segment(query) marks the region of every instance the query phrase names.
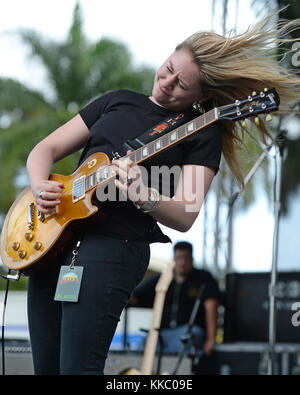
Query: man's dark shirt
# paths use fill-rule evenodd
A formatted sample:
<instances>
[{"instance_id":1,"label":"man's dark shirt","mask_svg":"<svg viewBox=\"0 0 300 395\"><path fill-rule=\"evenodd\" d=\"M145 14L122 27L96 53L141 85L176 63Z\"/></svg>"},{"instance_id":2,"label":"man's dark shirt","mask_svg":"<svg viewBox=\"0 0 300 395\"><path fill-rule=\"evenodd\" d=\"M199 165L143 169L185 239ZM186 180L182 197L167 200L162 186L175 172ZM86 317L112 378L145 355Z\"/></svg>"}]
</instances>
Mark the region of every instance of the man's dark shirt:
<instances>
[{"instance_id":1,"label":"man's dark shirt","mask_svg":"<svg viewBox=\"0 0 300 395\"><path fill-rule=\"evenodd\" d=\"M161 323L161 328L168 328L186 324L188 323L201 285L205 286L201 299L200 306L194 323L206 329L205 318L205 311L203 303L208 299L221 299L220 292L216 281L207 270L193 269L189 274L184 282L180 284L176 283L174 279L171 282L166 294ZM138 300L138 307L153 307L155 295L155 288L161 274L157 274L150 277L143 282L134 290L133 294Z\"/></svg>"}]
</instances>

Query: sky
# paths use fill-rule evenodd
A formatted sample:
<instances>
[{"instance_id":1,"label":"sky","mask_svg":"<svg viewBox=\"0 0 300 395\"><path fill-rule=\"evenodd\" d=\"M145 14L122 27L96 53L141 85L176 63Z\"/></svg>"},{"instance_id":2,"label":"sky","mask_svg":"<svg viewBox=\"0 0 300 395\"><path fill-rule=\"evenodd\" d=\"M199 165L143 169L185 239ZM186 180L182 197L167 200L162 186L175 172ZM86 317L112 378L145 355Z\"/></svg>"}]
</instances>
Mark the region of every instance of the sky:
<instances>
[{"instance_id":1,"label":"sky","mask_svg":"<svg viewBox=\"0 0 300 395\"><path fill-rule=\"evenodd\" d=\"M196 31L201 30L211 30L212 26L217 33L222 33L220 20L221 10L219 5L214 21L211 17L211 1L189 0L152 0L151 2L142 0L116 0L112 1L92 0L81 0L84 19L84 31L91 41L98 40L102 37L107 36L123 41L129 48L136 63L158 67L173 50L177 44ZM37 90L46 90L45 74L37 62L29 57L26 49L12 32L22 28L31 28L55 40L63 40L71 24L72 12L77 0L25 0L11 0L7 2L1 1L0 16L0 77L12 77ZM234 234L234 269L240 271L250 271L269 270L271 261L273 226L273 211L269 204L261 193L254 207L235 221ZM203 213L201 213L190 231L186 233L181 233L162 227L174 242L181 240L188 240L194 244L194 260L199 263L202 259ZM238 22L237 31L244 31L256 18L255 10L249 8L249 0L242 0L237 12L235 6L237 0L229 0L228 30L235 27L236 15ZM152 256L168 260L172 259L172 245L154 243L151 248ZM214 198L208 198L208 209L211 214L212 222L206 229L212 231L214 216ZM208 239L209 249L208 256L212 257L214 249L210 232ZM220 5L220 0L215 2Z\"/></svg>"}]
</instances>

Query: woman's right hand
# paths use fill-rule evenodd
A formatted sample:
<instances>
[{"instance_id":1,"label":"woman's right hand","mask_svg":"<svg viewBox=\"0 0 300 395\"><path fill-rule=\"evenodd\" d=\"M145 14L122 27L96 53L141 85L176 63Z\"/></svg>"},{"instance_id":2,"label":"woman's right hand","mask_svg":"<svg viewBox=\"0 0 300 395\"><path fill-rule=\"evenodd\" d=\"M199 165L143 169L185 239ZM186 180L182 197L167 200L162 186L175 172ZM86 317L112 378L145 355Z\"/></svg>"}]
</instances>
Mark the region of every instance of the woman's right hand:
<instances>
[{"instance_id":1,"label":"woman's right hand","mask_svg":"<svg viewBox=\"0 0 300 395\"><path fill-rule=\"evenodd\" d=\"M60 199L63 192L64 184L56 181L48 180L41 180L31 187L34 198L36 202L37 208L39 211L45 214L52 214L58 204L60 204Z\"/></svg>"}]
</instances>

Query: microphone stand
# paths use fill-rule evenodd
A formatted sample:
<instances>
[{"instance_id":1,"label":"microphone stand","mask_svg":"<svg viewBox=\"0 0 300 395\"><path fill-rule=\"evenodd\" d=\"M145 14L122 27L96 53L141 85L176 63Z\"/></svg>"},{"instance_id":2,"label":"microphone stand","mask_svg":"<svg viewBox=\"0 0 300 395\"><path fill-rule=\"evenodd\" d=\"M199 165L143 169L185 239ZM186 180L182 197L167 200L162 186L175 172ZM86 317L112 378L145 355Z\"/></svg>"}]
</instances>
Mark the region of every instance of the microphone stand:
<instances>
[{"instance_id":1,"label":"microphone stand","mask_svg":"<svg viewBox=\"0 0 300 395\"><path fill-rule=\"evenodd\" d=\"M264 150L256 162L246 176L244 180L244 185L246 188L246 186L249 182L263 161L273 146L274 145L270 145ZM231 197L229 201L229 217L232 213L233 206L236 200L241 196L243 191L239 191L239 192L234 193Z\"/></svg>"},{"instance_id":2,"label":"microphone stand","mask_svg":"<svg viewBox=\"0 0 300 395\"><path fill-rule=\"evenodd\" d=\"M275 219L274 224L273 237L272 256L271 279L269 286L269 298L270 302L269 311L269 342L268 365L268 375L274 375L275 357L276 327L276 295L277 273L278 245L279 224L279 220L281 205L281 190L282 178L283 156L285 145L285 137L287 131L279 128L279 131L273 144L267 147L245 178L245 186L250 180L266 156L269 150L274 146L276 150L275 158L276 160L276 174L274 188L275 193L274 196L274 217ZM233 205L242 192L242 191L232 194L232 196L229 202L229 213L228 218L232 213Z\"/></svg>"},{"instance_id":3,"label":"microphone stand","mask_svg":"<svg viewBox=\"0 0 300 395\"><path fill-rule=\"evenodd\" d=\"M273 236L272 258L271 279L269 287L269 296L270 300L269 311L269 343L268 366L268 375L274 375L275 369L275 354L276 332L276 296L277 276L278 246L279 222L281 206L281 192L282 178L283 158L284 150L286 146L285 136L287 133L286 129L278 132L275 142L276 150L276 170L274 194L274 214L275 218Z\"/></svg>"},{"instance_id":4,"label":"microphone stand","mask_svg":"<svg viewBox=\"0 0 300 395\"><path fill-rule=\"evenodd\" d=\"M201 285L191 313L187 329L186 334L180 337L182 344L177 363L174 370L172 374L176 375L185 353L188 343L189 340L192 339L192 350L191 354L192 358L192 367L196 356L196 342L195 335L192 334L192 328L194 324L197 313L201 302L201 298L204 290L205 289L205 285Z\"/></svg>"}]
</instances>

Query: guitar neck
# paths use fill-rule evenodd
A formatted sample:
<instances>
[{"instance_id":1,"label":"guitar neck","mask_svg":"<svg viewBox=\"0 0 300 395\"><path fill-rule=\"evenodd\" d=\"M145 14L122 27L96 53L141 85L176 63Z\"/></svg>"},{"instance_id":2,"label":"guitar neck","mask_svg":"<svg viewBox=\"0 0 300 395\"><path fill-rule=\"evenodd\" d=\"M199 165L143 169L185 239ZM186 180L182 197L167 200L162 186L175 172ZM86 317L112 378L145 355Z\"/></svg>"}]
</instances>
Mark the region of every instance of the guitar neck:
<instances>
[{"instance_id":1,"label":"guitar neck","mask_svg":"<svg viewBox=\"0 0 300 395\"><path fill-rule=\"evenodd\" d=\"M237 100L233 103L216 108L209 111L184 124L147 144L142 144L140 148L119 159L129 159L138 164L142 163L151 157L176 144L195 133L218 120L225 120L238 121L259 114L278 110L280 99L275 89L265 90L258 94L254 93L246 98L241 100ZM80 191L87 191L115 177L111 164L99 168L87 176L82 177L74 182L74 188Z\"/></svg>"},{"instance_id":2,"label":"guitar neck","mask_svg":"<svg viewBox=\"0 0 300 395\"><path fill-rule=\"evenodd\" d=\"M201 115L198 117L183 125L182 125L149 143L144 145L138 149L134 151L125 157L133 161L138 164L144 161L166 149L180 142L186 138L190 136L201 129L216 121L217 117L216 108L206 113Z\"/></svg>"},{"instance_id":3,"label":"guitar neck","mask_svg":"<svg viewBox=\"0 0 300 395\"><path fill-rule=\"evenodd\" d=\"M170 262L166 270L162 273L160 278L156 286L155 291L155 298L153 308L153 312L151 326L149 331L147 337L142 364L141 370L141 374L146 375L151 375L152 373L153 362L155 354L158 336L160 335L158 331L160 327L166 293L171 282L173 277L174 262Z\"/></svg>"},{"instance_id":4,"label":"guitar neck","mask_svg":"<svg viewBox=\"0 0 300 395\"><path fill-rule=\"evenodd\" d=\"M206 127L218 119L217 109L212 109L187 123L173 130L143 146L127 155L120 158L120 160L129 159L138 164L143 162L155 155L178 143L200 130ZM107 165L91 173L85 177L85 191L99 185L105 181L108 181L114 177L114 174L111 165Z\"/></svg>"},{"instance_id":5,"label":"guitar neck","mask_svg":"<svg viewBox=\"0 0 300 395\"><path fill-rule=\"evenodd\" d=\"M145 346L144 355L142 362L141 370L141 374L146 375L151 375L152 373L153 362L155 354L157 342L159 334L158 330L160 327L163 308L165 297L165 293L160 292L156 294L153 309L152 323L147 336L147 341Z\"/></svg>"}]
</instances>

